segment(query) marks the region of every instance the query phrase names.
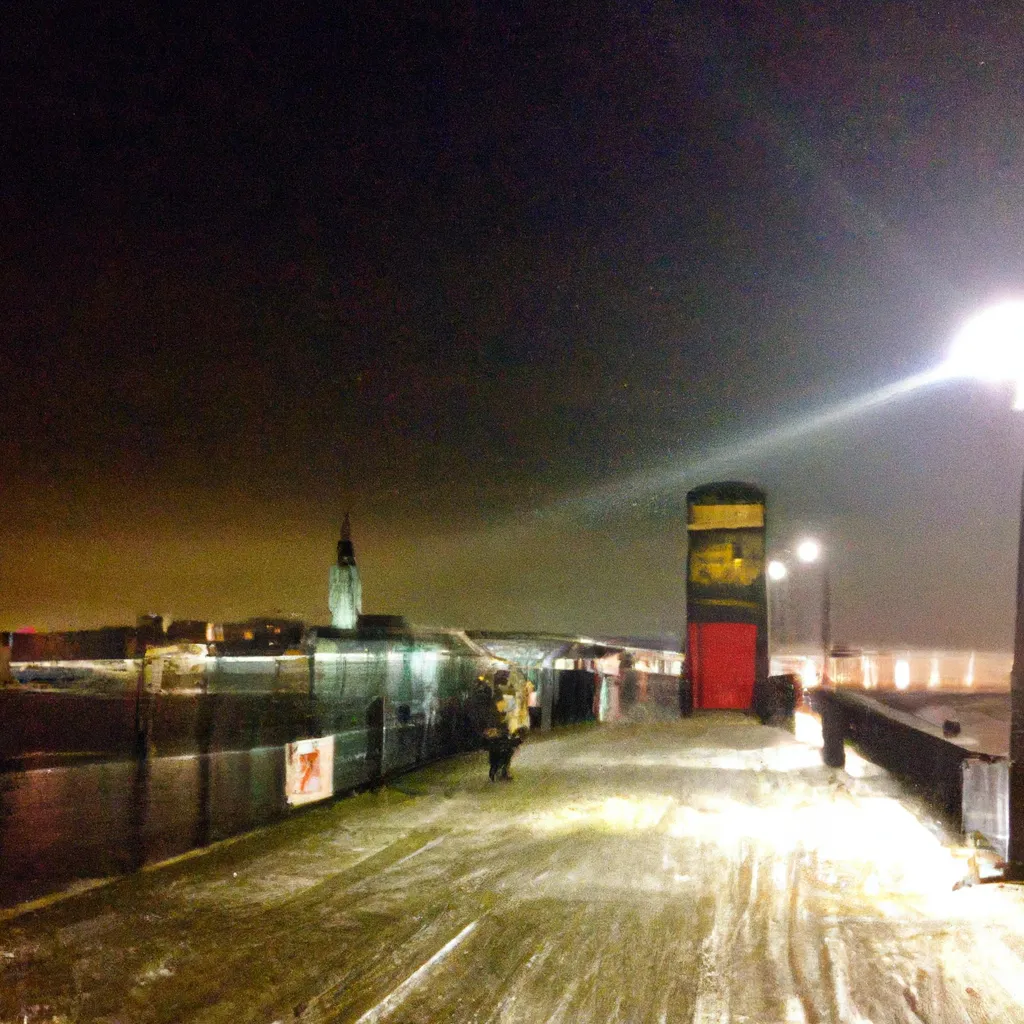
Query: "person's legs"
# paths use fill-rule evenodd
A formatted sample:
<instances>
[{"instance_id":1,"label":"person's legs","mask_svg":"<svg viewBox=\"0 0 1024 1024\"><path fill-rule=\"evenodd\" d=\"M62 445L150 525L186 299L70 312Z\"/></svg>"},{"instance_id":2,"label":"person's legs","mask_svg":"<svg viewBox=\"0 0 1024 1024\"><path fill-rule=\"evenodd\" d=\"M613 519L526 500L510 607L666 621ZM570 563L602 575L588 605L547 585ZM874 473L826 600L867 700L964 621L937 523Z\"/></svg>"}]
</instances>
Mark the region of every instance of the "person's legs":
<instances>
[{"instance_id":1,"label":"person's legs","mask_svg":"<svg viewBox=\"0 0 1024 1024\"><path fill-rule=\"evenodd\" d=\"M522 741L517 737L510 737L505 740L503 756L502 775L503 779L512 780L509 771L511 760L516 749Z\"/></svg>"}]
</instances>

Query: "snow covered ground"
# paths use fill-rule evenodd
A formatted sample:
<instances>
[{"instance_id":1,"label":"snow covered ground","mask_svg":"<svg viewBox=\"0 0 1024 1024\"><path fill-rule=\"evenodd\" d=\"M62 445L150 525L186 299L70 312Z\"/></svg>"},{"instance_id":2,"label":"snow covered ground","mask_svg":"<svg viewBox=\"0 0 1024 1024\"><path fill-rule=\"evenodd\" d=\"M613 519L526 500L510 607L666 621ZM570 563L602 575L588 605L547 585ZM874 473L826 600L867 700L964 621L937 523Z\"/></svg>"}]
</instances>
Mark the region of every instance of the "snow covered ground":
<instances>
[{"instance_id":1,"label":"snow covered ground","mask_svg":"<svg viewBox=\"0 0 1024 1024\"><path fill-rule=\"evenodd\" d=\"M531 741L517 754L512 784L489 784L484 754L462 757L403 778L383 791L338 802L193 857L0 921L0 1021L324 1021L875 1022L1024 1022L1024 891L997 885L952 890L967 869L964 851L883 772L853 756L845 773L825 770L814 747L743 717L704 715L689 720L575 728Z\"/></svg>"}]
</instances>

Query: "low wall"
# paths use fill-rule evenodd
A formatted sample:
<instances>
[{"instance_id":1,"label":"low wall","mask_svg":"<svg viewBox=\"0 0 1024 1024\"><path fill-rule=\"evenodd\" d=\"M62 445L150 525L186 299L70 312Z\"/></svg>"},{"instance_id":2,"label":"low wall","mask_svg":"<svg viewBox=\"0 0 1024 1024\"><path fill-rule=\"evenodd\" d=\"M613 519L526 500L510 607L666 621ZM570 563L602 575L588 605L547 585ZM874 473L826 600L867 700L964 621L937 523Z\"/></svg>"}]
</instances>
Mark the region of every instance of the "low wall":
<instances>
[{"instance_id":1,"label":"low wall","mask_svg":"<svg viewBox=\"0 0 1024 1024\"><path fill-rule=\"evenodd\" d=\"M261 735L298 733L289 739L245 749L209 749L205 752L155 754L149 746L135 758L92 758L87 754L52 756L46 766L0 772L0 906L10 906L61 888L73 882L122 873L267 824L288 815L294 809L296 780L289 777L289 754L295 765L311 740L286 717L274 721ZM316 744L329 743L329 778L319 779L314 799L348 792L441 756L472 748L476 744L447 713L432 721L399 722L390 714L369 709L360 727L313 736ZM230 721L216 715L220 736L229 736Z\"/></svg>"},{"instance_id":2,"label":"low wall","mask_svg":"<svg viewBox=\"0 0 1024 1024\"><path fill-rule=\"evenodd\" d=\"M412 629L377 635L322 629L309 634L301 650L212 654L206 645L186 643L148 649L142 658L121 657L104 647L74 649L78 661L23 661L11 666L16 683L0 690L0 903L11 905L63 887L77 879L104 877L135 868L280 819L297 806L370 784L445 755L473 748L478 742L470 702L473 682L493 668L492 660L456 631Z\"/></svg>"},{"instance_id":3,"label":"low wall","mask_svg":"<svg viewBox=\"0 0 1024 1024\"><path fill-rule=\"evenodd\" d=\"M930 731L927 724L905 713L883 706L859 693L836 690L814 692L813 706L822 716L825 762L835 767L842 767L844 762L843 743L848 739L870 760L912 784L921 793L963 827L964 823L964 765L978 758L972 752Z\"/></svg>"},{"instance_id":4,"label":"low wall","mask_svg":"<svg viewBox=\"0 0 1024 1024\"><path fill-rule=\"evenodd\" d=\"M0 774L0 861L4 883L0 888L0 905L12 905L63 887L77 880L104 877L137 869L147 862L159 861L220 838L270 822L286 813L284 747L276 747L211 754L75 764Z\"/></svg>"}]
</instances>

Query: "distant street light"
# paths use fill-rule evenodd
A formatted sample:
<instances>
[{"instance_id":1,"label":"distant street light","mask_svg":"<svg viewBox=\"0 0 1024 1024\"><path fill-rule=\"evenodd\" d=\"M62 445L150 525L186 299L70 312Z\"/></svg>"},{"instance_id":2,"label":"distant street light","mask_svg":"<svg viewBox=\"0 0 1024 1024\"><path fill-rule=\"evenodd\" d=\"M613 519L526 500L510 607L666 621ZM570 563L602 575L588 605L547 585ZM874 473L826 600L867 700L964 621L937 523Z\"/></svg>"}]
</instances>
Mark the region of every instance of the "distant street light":
<instances>
[{"instance_id":1,"label":"distant street light","mask_svg":"<svg viewBox=\"0 0 1024 1024\"><path fill-rule=\"evenodd\" d=\"M822 567L821 640L822 644L822 667L821 681L824 685L828 680L831 625L830 607L831 603L831 588L829 570L827 560L822 559L822 545L815 538L803 538L796 547L796 557L806 565L821 561ZM788 574L788 568L785 562L775 558L768 563L766 570L769 579L774 582L782 581Z\"/></svg>"},{"instance_id":2,"label":"distant street light","mask_svg":"<svg viewBox=\"0 0 1024 1024\"><path fill-rule=\"evenodd\" d=\"M1015 386L1014 410L1024 410L1024 300L1014 299L994 305L970 318L954 339L945 369L950 377L967 377L981 380L1009 382ZM1020 520L1019 525L1014 656L1011 674L1011 715L1009 773L1009 795L1008 878L1024 879L1024 481L1022 481Z\"/></svg>"},{"instance_id":3,"label":"distant street light","mask_svg":"<svg viewBox=\"0 0 1024 1024\"><path fill-rule=\"evenodd\" d=\"M819 542L812 538L808 538L801 541L797 548L797 556L803 563L812 563L817 561L821 553L821 546Z\"/></svg>"}]
</instances>

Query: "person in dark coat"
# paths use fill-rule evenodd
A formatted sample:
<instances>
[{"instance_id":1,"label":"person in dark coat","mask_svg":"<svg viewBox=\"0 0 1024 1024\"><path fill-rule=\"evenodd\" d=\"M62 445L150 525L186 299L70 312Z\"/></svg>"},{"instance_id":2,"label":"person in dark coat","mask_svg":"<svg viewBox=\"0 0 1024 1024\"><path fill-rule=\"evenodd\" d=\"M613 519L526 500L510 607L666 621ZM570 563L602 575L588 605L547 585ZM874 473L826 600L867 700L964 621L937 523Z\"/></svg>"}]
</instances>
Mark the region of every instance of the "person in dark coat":
<instances>
[{"instance_id":1,"label":"person in dark coat","mask_svg":"<svg viewBox=\"0 0 1024 1024\"><path fill-rule=\"evenodd\" d=\"M503 695L495 690L487 680L480 678L475 684L470 696L469 715L471 728L474 734L482 740L488 751L489 757L489 777L492 782L504 771L506 776L511 753L508 747L508 732L504 715L498 705L503 699Z\"/></svg>"},{"instance_id":2,"label":"person in dark coat","mask_svg":"<svg viewBox=\"0 0 1024 1024\"><path fill-rule=\"evenodd\" d=\"M526 699L525 686L522 696L518 695L508 673L504 673L500 688L496 688L496 708L501 717L501 723L495 740L491 776L492 782L496 776L505 781L511 781L512 777L509 772L511 760L516 749L522 744L528 725L521 726L520 722L529 721L525 714L525 707L520 707L520 701Z\"/></svg>"}]
</instances>

